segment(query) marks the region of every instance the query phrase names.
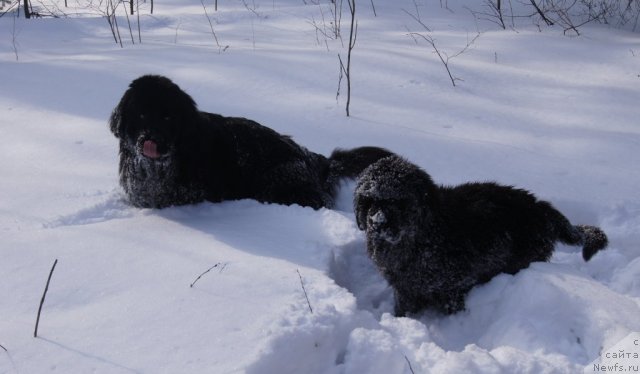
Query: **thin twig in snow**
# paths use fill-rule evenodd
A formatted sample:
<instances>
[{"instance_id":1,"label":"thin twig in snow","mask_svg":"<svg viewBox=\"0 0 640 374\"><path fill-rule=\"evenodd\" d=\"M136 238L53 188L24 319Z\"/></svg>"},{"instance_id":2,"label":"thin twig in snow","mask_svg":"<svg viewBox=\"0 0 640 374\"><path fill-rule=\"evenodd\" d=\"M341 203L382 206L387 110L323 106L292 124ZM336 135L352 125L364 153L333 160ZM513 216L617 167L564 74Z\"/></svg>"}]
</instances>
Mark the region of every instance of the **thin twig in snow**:
<instances>
[{"instance_id":1,"label":"thin twig in snow","mask_svg":"<svg viewBox=\"0 0 640 374\"><path fill-rule=\"evenodd\" d=\"M129 16L129 13L128 13L125 8L125 14L128 26L130 32L130 36L132 41L132 44L135 44L132 28L131 23Z\"/></svg>"},{"instance_id":2,"label":"thin twig in snow","mask_svg":"<svg viewBox=\"0 0 640 374\"><path fill-rule=\"evenodd\" d=\"M540 16L542 20L544 20L547 25L550 26L554 25L554 24L551 20L547 18L545 14L534 0L530 0L530 2Z\"/></svg>"},{"instance_id":3,"label":"thin twig in snow","mask_svg":"<svg viewBox=\"0 0 640 374\"><path fill-rule=\"evenodd\" d=\"M12 35L12 44L15 56L17 62L19 59L16 37L16 20L17 16L13 18Z\"/></svg>"},{"instance_id":4,"label":"thin twig in snow","mask_svg":"<svg viewBox=\"0 0 640 374\"><path fill-rule=\"evenodd\" d=\"M310 311L313 315L313 310L303 281L302 277L299 271L299 269L296 269L297 272L299 276L301 286L305 296Z\"/></svg>"},{"instance_id":5,"label":"thin twig in snow","mask_svg":"<svg viewBox=\"0 0 640 374\"><path fill-rule=\"evenodd\" d=\"M409 369L412 374L416 374L415 373L412 367L411 363L406 355L404 355L404 357L407 363L408 363Z\"/></svg>"},{"instance_id":6,"label":"thin twig in snow","mask_svg":"<svg viewBox=\"0 0 640 374\"><path fill-rule=\"evenodd\" d=\"M417 16L411 13L404 9L400 9L412 18L422 26L425 30L430 32L432 30L425 24L424 24L419 15L419 13ZM416 9L418 9L417 7L416 5Z\"/></svg>"},{"instance_id":7,"label":"thin twig in snow","mask_svg":"<svg viewBox=\"0 0 640 374\"><path fill-rule=\"evenodd\" d=\"M422 38L431 45L434 51L442 63L445 68L452 83L455 88L456 84L456 80L460 80L462 79L453 77L448 64L449 60L448 56L445 58L435 44L435 40L430 36L426 36L422 34L418 33L411 33L412 36L416 37L420 37Z\"/></svg>"},{"instance_id":8,"label":"thin twig in snow","mask_svg":"<svg viewBox=\"0 0 640 374\"><path fill-rule=\"evenodd\" d=\"M346 71L346 70L342 61L340 54L338 54L339 61L340 65L339 73L338 84L336 95L336 103L338 103L339 95L340 97L340 92L341 84L343 76Z\"/></svg>"},{"instance_id":9,"label":"thin twig in snow","mask_svg":"<svg viewBox=\"0 0 640 374\"><path fill-rule=\"evenodd\" d=\"M347 81L347 91L346 112L346 116L349 117L350 115L351 89L351 59L352 51L355 46L357 38L357 31L358 27L357 22L355 19L356 10L355 6L356 6L355 0L348 0L348 3L351 17L350 24L350 28L349 41L347 55L347 63L346 67L345 74ZM342 61L340 61L342 67L345 67L342 65Z\"/></svg>"},{"instance_id":10,"label":"thin twig in snow","mask_svg":"<svg viewBox=\"0 0 640 374\"><path fill-rule=\"evenodd\" d=\"M175 32L174 43L177 44L178 36L178 31L181 24L181 19L180 17L176 26Z\"/></svg>"},{"instance_id":11,"label":"thin twig in snow","mask_svg":"<svg viewBox=\"0 0 640 374\"><path fill-rule=\"evenodd\" d=\"M40 303L37 315L37 319L36 321L34 333L34 337L37 337L40 318L42 309L49 286L52 276L53 273L58 261L58 259L56 259L53 264L49 274L48 278Z\"/></svg>"},{"instance_id":12,"label":"thin twig in snow","mask_svg":"<svg viewBox=\"0 0 640 374\"><path fill-rule=\"evenodd\" d=\"M254 0L252 6L249 5L246 0L242 0L242 2L246 9L253 13L259 19L263 17L257 12L257 10L258 6L254 3L256 2Z\"/></svg>"},{"instance_id":13,"label":"thin twig in snow","mask_svg":"<svg viewBox=\"0 0 640 374\"><path fill-rule=\"evenodd\" d=\"M210 26L211 31L214 38L217 46L219 50L219 52L222 52L223 50L220 44L216 34L214 30L214 28L205 6L204 1L205 0L201 0L201 3L203 7L205 15L207 19Z\"/></svg>"},{"instance_id":14,"label":"thin twig in snow","mask_svg":"<svg viewBox=\"0 0 640 374\"><path fill-rule=\"evenodd\" d=\"M479 31L473 39L467 41L467 45L458 52L450 56L443 51L441 52L437 46L434 38L428 34L427 35L416 32L409 32L409 36L417 43L418 37L421 38L429 44L444 66L453 86L456 87L456 81L462 81L462 79L453 76L449 66L450 60L461 55L469 49L478 38L480 35ZM422 22L419 14L414 15L403 9L403 11L413 18L417 22L428 32L431 32L427 25Z\"/></svg>"},{"instance_id":15,"label":"thin twig in snow","mask_svg":"<svg viewBox=\"0 0 640 374\"><path fill-rule=\"evenodd\" d=\"M227 263L217 263L202 273L190 284L190 288L194 288L193 287L198 280L203 276L209 272L213 269L219 267L217 266L221 266L219 273L220 272L221 272L226 268L227 264Z\"/></svg>"},{"instance_id":16,"label":"thin twig in snow","mask_svg":"<svg viewBox=\"0 0 640 374\"><path fill-rule=\"evenodd\" d=\"M467 43L464 48L463 48L458 52L451 56L447 56L448 59L451 59L459 56L467 51L475 42L480 36L482 34L478 33L470 40L468 39Z\"/></svg>"}]
</instances>

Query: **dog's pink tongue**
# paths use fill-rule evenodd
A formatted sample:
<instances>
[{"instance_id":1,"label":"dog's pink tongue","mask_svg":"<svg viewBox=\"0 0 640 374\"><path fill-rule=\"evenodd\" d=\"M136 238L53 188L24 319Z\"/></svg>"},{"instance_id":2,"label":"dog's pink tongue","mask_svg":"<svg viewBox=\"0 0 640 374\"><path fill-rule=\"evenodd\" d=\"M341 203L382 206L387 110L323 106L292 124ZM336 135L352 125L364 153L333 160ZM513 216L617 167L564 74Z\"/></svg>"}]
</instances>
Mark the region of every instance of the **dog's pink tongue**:
<instances>
[{"instance_id":1,"label":"dog's pink tongue","mask_svg":"<svg viewBox=\"0 0 640 374\"><path fill-rule=\"evenodd\" d=\"M157 150L157 145L154 141L148 140L146 140L143 144L143 154L147 157L154 159L161 157Z\"/></svg>"}]
</instances>

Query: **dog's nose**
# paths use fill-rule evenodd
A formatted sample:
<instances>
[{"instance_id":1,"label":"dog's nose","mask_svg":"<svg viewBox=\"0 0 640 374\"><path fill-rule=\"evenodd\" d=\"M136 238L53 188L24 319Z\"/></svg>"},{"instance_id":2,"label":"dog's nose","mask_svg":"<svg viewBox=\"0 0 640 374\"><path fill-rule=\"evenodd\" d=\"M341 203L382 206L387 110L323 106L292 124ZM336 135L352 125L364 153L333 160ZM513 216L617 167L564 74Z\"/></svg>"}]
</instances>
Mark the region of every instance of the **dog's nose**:
<instances>
[{"instance_id":1,"label":"dog's nose","mask_svg":"<svg viewBox=\"0 0 640 374\"><path fill-rule=\"evenodd\" d=\"M387 221L386 217L383 211L379 209L371 209L368 215L367 223L369 227L376 229L382 225Z\"/></svg>"}]
</instances>

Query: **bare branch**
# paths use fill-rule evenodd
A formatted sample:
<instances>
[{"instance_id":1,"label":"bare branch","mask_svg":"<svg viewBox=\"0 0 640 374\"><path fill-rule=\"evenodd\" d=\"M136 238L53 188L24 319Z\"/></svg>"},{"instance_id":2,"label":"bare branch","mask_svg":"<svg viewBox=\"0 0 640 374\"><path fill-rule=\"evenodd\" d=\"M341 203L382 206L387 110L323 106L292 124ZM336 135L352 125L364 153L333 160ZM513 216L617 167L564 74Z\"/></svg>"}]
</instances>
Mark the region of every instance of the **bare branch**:
<instances>
[{"instance_id":1,"label":"bare branch","mask_svg":"<svg viewBox=\"0 0 640 374\"><path fill-rule=\"evenodd\" d=\"M346 114L348 118L350 115L351 88L351 61L352 51L355 46L355 44L357 37L357 21L355 20L356 8L356 4L355 0L348 0L349 7L351 16L350 29L347 58L346 73L345 73L347 80L347 91Z\"/></svg>"},{"instance_id":2,"label":"bare branch","mask_svg":"<svg viewBox=\"0 0 640 374\"><path fill-rule=\"evenodd\" d=\"M14 7L18 6L19 8L19 3L17 0L15 3L11 3L8 8L1 13L0 14L0 18L11 11ZM18 10L19 12L19 9Z\"/></svg>"},{"instance_id":3,"label":"bare branch","mask_svg":"<svg viewBox=\"0 0 640 374\"><path fill-rule=\"evenodd\" d=\"M422 34L418 33L410 33L416 37L420 37L429 43L432 47L434 51L444 66L451 81L453 86L456 87L456 81L460 79L453 76L449 67L449 57L443 57L443 55L437 47L434 40L431 36L426 36Z\"/></svg>"},{"instance_id":4,"label":"bare branch","mask_svg":"<svg viewBox=\"0 0 640 374\"><path fill-rule=\"evenodd\" d=\"M206 7L204 3L204 0L201 0L201 3L203 7L205 15L207 19L210 26L211 31L214 38L217 46L219 50L219 54L222 50L222 48L220 44L216 34L213 27L211 20L207 12Z\"/></svg>"},{"instance_id":5,"label":"bare branch","mask_svg":"<svg viewBox=\"0 0 640 374\"><path fill-rule=\"evenodd\" d=\"M404 9L401 10L404 12L412 18L422 26L425 30L430 32L431 30L427 25L423 23L420 17L413 14Z\"/></svg>"},{"instance_id":6,"label":"bare branch","mask_svg":"<svg viewBox=\"0 0 640 374\"><path fill-rule=\"evenodd\" d=\"M220 273L226 268L227 264L228 263L224 263L224 264L219 262L212 266L202 273L190 284L190 288L194 288L193 287L198 280L203 276L208 273L213 269L218 267L221 266L220 270L219 271Z\"/></svg>"},{"instance_id":7,"label":"bare branch","mask_svg":"<svg viewBox=\"0 0 640 374\"><path fill-rule=\"evenodd\" d=\"M43 294L39 305L37 316L37 318L34 331L34 337L37 337L40 318L42 309L45 299L46 295L48 291L50 282L52 277L52 275L58 262L58 259L56 259L53 264L49 274Z\"/></svg>"},{"instance_id":8,"label":"bare branch","mask_svg":"<svg viewBox=\"0 0 640 374\"><path fill-rule=\"evenodd\" d=\"M406 355L404 357L409 367L410 372L413 374L415 374L415 373L412 367L411 363Z\"/></svg>"},{"instance_id":9,"label":"bare branch","mask_svg":"<svg viewBox=\"0 0 640 374\"><path fill-rule=\"evenodd\" d=\"M535 0L530 0L530 2L537 12L545 22L548 26L550 26L554 24L551 20L548 19L544 13L536 3Z\"/></svg>"},{"instance_id":10,"label":"bare branch","mask_svg":"<svg viewBox=\"0 0 640 374\"><path fill-rule=\"evenodd\" d=\"M299 271L299 269L296 269L297 272L299 276L301 286L305 296L310 312L311 313L313 314L313 310L310 302L309 299L306 289L304 285L303 279Z\"/></svg>"},{"instance_id":11,"label":"bare branch","mask_svg":"<svg viewBox=\"0 0 640 374\"><path fill-rule=\"evenodd\" d=\"M13 19L12 30L12 44L15 56L17 61L19 60L19 56L18 53L16 35L17 37L16 28L16 22L17 14L15 15Z\"/></svg>"},{"instance_id":12,"label":"bare branch","mask_svg":"<svg viewBox=\"0 0 640 374\"><path fill-rule=\"evenodd\" d=\"M355 0L347 0L349 7L351 17L350 20L350 29L349 40L347 48L347 59L346 66L343 62L340 54L338 54L340 69L338 87L336 95L336 99L337 101L340 94L341 83L343 77L343 73L346 78L347 84L346 116L350 117L351 87L351 61L352 51L356 44L358 24L355 18L356 7Z\"/></svg>"},{"instance_id":13,"label":"bare branch","mask_svg":"<svg viewBox=\"0 0 640 374\"><path fill-rule=\"evenodd\" d=\"M465 47L450 57L446 52L440 50L437 46L434 38L430 35L416 32L412 32L407 28L409 36L417 43L419 38L420 38L427 42L432 48L435 54L436 54L443 65L448 75L453 86L456 87L456 81L461 81L463 80L454 76L451 71L449 65L450 60L466 52L470 47L476 41L480 35L480 31L472 40L468 39ZM426 31L431 32L427 25L423 23L419 15L419 13L415 15L403 9L403 11L421 25Z\"/></svg>"},{"instance_id":14,"label":"bare branch","mask_svg":"<svg viewBox=\"0 0 640 374\"><path fill-rule=\"evenodd\" d=\"M339 74L338 85L336 95L336 102L338 102L339 96L340 94L341 84L343 77L346 72L346 69L341 58L340 54L338 54L339 61L340 65Z\"/></svg>"},{"instance_id":15,"label":"bare branch","mask_svg":"<svg viewBox=\"0 0 640 374\"><path fill-rule=\"evenodd\" d=\"M468 40L466 46L458 52L448 58L451 59L457 57L462 54L466 52L475 42L480 36L482 34L478 33L470 40Z\"/></svg>"}]
</instances>

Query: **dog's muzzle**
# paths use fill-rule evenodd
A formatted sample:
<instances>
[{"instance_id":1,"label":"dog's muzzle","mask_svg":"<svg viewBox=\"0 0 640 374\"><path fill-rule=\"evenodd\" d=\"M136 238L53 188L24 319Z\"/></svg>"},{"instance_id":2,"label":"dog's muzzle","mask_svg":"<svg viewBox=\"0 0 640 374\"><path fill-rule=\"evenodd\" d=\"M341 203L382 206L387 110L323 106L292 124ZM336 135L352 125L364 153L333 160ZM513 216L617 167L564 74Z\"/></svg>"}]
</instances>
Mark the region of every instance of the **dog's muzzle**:
<instances>
[{"instance_id":1,"label":"dog's muzzle","mask_svg":"<svg viewBox=\"0 0 640 374\"><path fill-rule=\"evenodd\" d=\"M152 140L147 140L143 142L142 149L142 154L147 157L153 159L157 159L161 157L162 155L158 150L158 144Z\"/></svg>"},{"instance_id":2,"label":"dog's muzzle","mask_svg":"<svg viewBox=\"0 0 640 374\"><path fill-rule=\"evenodd\" d=\"M160 141L154 139L150 137L143 135L138 140L137 144L138 152L145 157L150 160L159 161L163 160L169 156L170 152L170 148Z\"/></svg>"},{"instance_id":3,"label":"dog's muzzle","mask_svg":"<svg viewBox=\"0 0 640 374\"><path fill-rule=\"evenodd\" d=\"M367 219L367 223L368 227L370 227L374 229L377 229L382 225L387 222L386 216L385 215L382 210L378 210L374 213L370 211L368 216Z\"/></svg>"}]
</instances>

